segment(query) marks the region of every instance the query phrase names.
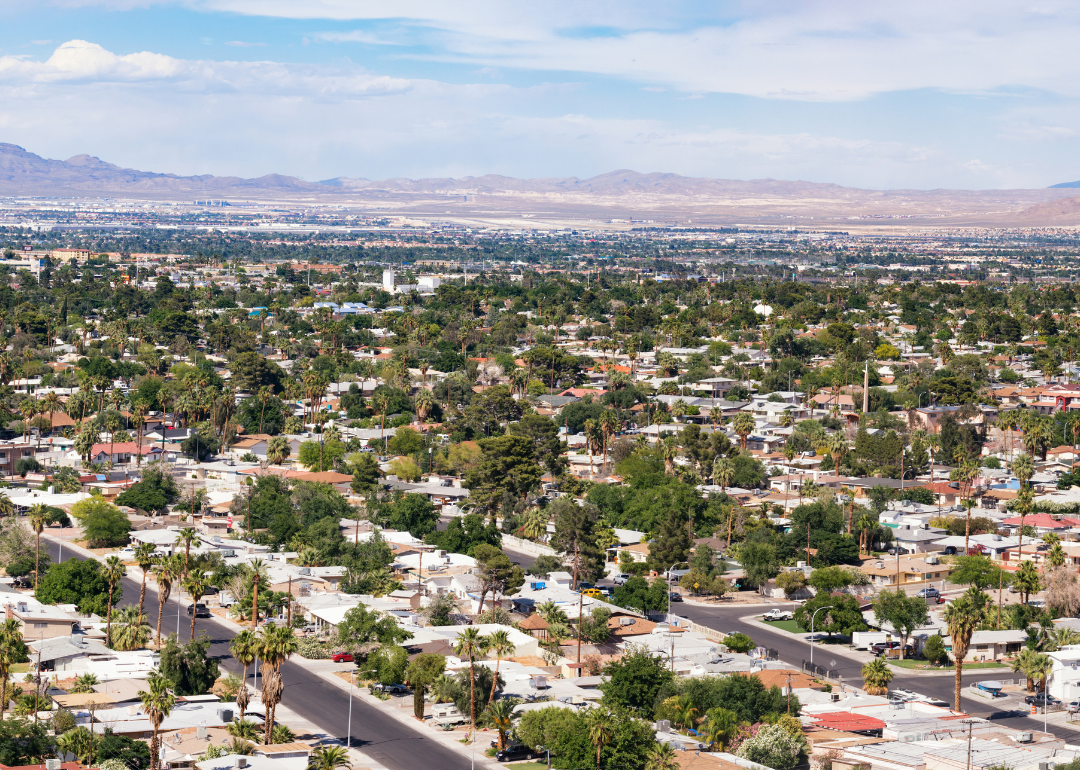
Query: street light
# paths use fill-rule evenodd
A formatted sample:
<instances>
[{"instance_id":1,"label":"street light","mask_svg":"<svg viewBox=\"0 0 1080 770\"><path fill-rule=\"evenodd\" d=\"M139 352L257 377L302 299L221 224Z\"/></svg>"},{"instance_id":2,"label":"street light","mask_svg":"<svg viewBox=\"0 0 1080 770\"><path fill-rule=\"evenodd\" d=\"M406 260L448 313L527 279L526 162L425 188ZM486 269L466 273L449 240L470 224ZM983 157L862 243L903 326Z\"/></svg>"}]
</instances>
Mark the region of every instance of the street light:
<instances>
[{"instance_id":1,"label":"street light","mask_svg":"<svg viewBox=\"0 0 1080 770\"><path fill-rule=\"evenodd\" d=\"M546 752L546 759L548 770L551 770L550 749L549 749L542 745L536 747L537 752Z\"/></svg>"},{"instance_id":2,"label":"street light","mask_svg":"<svg viewBox=\"0 0 1080 770\"><path fill-rule=\"evenodd\" d=\"M812 613L811 627L810 648L810 660L811 666L813 663L813 651L814 647L813 643L814 639L814 622L817 613L821 611L827 609L831 609L828 607L820 607Z\"/></svg>"},{"instance_id":3,"label":"street light","mask_svg":"<svg viewBox=\"0 0 1080 770\"><path fill-rule=\"evenodd\" d=\"M367 670L362 672L358 671L350 672L349 708L346 748L347 752L351 747L351 719L352 713L353 691L355 676L359 673L376 673L378 670Z\"/></svg>"}]
</instances>

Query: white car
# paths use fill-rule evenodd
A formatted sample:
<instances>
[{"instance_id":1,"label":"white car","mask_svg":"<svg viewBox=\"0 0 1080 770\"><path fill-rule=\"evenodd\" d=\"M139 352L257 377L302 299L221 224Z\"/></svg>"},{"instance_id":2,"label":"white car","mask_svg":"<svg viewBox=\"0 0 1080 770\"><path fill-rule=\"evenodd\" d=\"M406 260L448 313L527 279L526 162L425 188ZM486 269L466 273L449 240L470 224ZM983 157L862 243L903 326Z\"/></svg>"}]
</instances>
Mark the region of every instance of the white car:
<instances>
[{"instance_id":1,"label":"white car","mask_svg":"<svg viewBox=\"0 0 1080 770\"><path fill-rule=\"evenodd\" d=\"M1075 713L1080 711L1080 700L1073 700L1067 704L1066 710L1070 713Z\"/></svg>"},{"instance_id":2,"label":"white car","mask_svg":"<svg viewBox=\"0 0 1080 770\"><path fill-rule=\"evenodd\" d=\"M129 561L135 559L135 552L134 548L129 547L125 547L118 551L115 555L116 556L123 561Z\"/></svg>"},{"instance_id":3,"label":"white car","mask_svg":"<svg viewBox=\"0 0 1080 770\"><path fill-rule=\"evenodd\" d=\"M774 608L768 612L764 613L762 617L764 621L776 621L793 620L793 612L776 608Z\"/></svg>"}]
</instances>

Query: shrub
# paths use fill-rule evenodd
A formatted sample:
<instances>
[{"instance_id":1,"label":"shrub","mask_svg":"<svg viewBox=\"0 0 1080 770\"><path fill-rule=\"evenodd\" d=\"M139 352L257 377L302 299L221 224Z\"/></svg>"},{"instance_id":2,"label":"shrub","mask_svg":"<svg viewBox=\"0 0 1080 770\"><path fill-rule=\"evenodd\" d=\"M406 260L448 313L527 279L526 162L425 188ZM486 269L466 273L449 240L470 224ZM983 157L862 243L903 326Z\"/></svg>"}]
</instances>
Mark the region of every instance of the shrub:
<instances>
[{"instance_id":1,"label":"shrub","mask_svg":"<svg viewBox=\"0 0 1080 770\"><path fill-rule=\"evenodd\" d=\"M752 638L747 635L740 632L735 632L726 636L723 643L727 646L730 651L738 653L746 653L753 649L756 645Z\"/></svg>"}]
</instances>

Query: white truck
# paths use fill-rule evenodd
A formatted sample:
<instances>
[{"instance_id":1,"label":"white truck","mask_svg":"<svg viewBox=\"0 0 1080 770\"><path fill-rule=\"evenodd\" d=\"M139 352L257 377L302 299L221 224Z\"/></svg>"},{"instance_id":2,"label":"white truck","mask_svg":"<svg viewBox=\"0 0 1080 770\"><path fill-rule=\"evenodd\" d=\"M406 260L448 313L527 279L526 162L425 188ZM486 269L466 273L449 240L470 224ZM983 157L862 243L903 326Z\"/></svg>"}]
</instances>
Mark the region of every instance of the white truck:
<instances>
[{"instance_id":1,"label":"white truck","mask_svg":"<svg viewBox=\"0 0 1080 770\"><path fill-rule=\"evenodd\" d=\"M763 620L768 621L774 621L793 620L793 611L775 608L763 614Z\"/></svg>"},{"instance_id":2,"label":"white truck","mask_svg":"<svg viewBox=\"0 0 1080 770\"><path fill-rule=\"evenodd\" d=\"M236 603L236 599L232 595L232 594L226 591L221 591L218 595L219 606L226 609Z\"/></svg>"},{"instance_id":3,"label":"white truck","mask_svg":"<svg viewBox=\"0 0 1080 770\"><path fill-rule=\"evenodd\" d=\"M853 632L851 636L852 645L857 649L867 649L871 644L889 641L891 635L886 632L879 632L868 631L866 632Z\"/></svg>"}]
</instances>

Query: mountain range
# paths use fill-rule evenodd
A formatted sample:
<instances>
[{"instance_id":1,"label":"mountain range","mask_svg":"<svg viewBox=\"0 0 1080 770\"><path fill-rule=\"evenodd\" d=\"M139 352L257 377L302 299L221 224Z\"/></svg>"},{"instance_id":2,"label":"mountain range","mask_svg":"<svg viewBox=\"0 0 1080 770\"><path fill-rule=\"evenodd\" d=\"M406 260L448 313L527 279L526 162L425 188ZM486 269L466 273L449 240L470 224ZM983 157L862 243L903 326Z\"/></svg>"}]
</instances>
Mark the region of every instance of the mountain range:
<instances>
[{"instance_id":1,"label":"mountain range","mask_svg":"<svg viewBox=\"0 0 1080 770\"><path fill-rule=\"evenodd\" d=\"M254 200L340 202L383 214L450 217L489 224L515 217L567 222L577 219L639 218L659 223L781 223L801 226L800 220L813 220L812 226L842 223L846 226L913 226L1080 224L1080 197L1074 197L1080 182L1033 190L868 190L827 183L768 179L732 180L618 170L585 179L575 177L520 179L492 174L474 177L375 180L341 177L312 182L276 173L254 178L206 175L185 176L123 168L86 154L64 160L46 159L14 144L0 143L0 196L123 197L149 199L187 199L200 196Z\"/></svg>"}]
</instances>

